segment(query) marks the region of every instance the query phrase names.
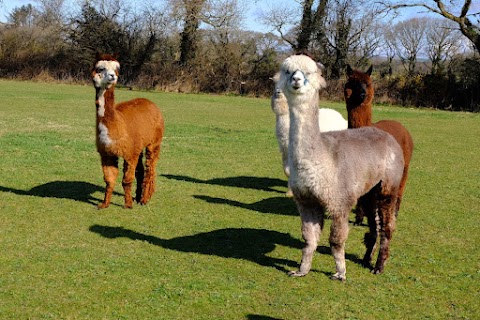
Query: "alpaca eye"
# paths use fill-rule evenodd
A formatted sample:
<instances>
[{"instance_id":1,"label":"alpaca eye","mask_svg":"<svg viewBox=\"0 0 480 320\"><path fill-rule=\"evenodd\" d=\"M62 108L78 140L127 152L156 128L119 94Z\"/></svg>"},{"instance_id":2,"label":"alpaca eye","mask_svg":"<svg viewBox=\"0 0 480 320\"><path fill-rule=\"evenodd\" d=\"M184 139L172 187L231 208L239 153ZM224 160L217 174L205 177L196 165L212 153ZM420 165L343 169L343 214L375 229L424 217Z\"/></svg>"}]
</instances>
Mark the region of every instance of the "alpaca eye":
<instances>
[{"instance_id":1,"label":"alpaca eye","mask_svg":"<svg viewBox=\"0 0 480 320\"><path fill-rule=\"evenodd\" d=\"M97 67L96 70L97 73L100 73L104 71L105 69L105 67Z\"/></svg>"}]
</instances>

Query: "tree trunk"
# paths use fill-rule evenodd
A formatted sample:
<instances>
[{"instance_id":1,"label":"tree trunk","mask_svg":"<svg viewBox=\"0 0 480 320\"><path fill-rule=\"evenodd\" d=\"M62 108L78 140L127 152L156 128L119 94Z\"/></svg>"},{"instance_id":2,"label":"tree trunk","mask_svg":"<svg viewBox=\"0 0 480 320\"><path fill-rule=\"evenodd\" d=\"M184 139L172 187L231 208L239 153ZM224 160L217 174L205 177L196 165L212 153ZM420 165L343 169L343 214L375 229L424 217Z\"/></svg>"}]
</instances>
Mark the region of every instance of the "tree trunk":
<instances>
[{"instance_id":1,"label":"tree trunk","mask_svg":"<svg viewBox=\"0 0 480 320\"><path fill-rule=\"evenodd\" d=\"M297 44L295 49L298 51L308 50L313 35L324 34L323 29L322 22L325 16L326 6L329 0L321 0L315 12L312 8L314 0L305 0L303 4L303 10L302 19L300 25L300 30L297 39Z\"/></svg>"},{"instance_id":2,"label":"tree trunk","mask_svg":"<svg viewBox=\"0 0 480 320\"><path fill-rule=\"evenodd\" d=\"M193 61L196 56L197 46L197 35L200 22L199 14L203 5L204 0L191 0L185 2L185 6L186 12L184 28L181 34L180 53L180 64L184 66L189 65Z\"/></svg>"}]
</instances>

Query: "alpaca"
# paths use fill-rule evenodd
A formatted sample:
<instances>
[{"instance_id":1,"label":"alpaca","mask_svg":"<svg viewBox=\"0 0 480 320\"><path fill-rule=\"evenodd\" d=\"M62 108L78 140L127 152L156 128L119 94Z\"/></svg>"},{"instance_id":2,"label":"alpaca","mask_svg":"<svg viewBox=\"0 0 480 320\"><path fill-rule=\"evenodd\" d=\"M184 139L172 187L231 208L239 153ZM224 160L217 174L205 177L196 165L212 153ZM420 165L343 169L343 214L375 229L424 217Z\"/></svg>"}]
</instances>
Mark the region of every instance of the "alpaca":
<instances>
[{"instance_id":1,"label":"alpaca","mask_svg":"<svg viewBox=\"0 0 480 320\"><path fill-rule=\"evenodd\" d=\"M348 79L344 88L344 93L348 115L348 128L358 128L366 126L373 126L389 133L395 138L402 148L405 163L396 206L396 216L398 214L405 189L408 175L408 171L414 147L413 140L407 129L397 121L389 120L383 120L372 124L372 102L374 94L374 90L371 77L370 77L373 70L373 65L365 72L354 70L347 64L347 73ZM366 197L360 199L356 212L356 219L355 224L361 224L366 210L368 210L370 200Z\"/></svg>"},{"instance_id":2,"label":"alpaca","mask_svg":"<svg viewBox=\"0 0 480 320\"><path fill-rule=\"evenodd\" d=\"M326 132L344 130L348 128L348 121L344 119L342 115L337 111L333 109L327 108L319 108L319 127L321 132Z\"/></svg>"},{"instance_id":3,"label":"alpaca","mask_svg":"<svg viewBox=\"0 0 480 320\"><path fill-rule=\"evenodd\" d=\"M278 88L275 88L271 98L271 107L276 116L276 135L282 157L283 170L286 176L289 177L288 154L288 140L290 122L289 115L288 103L286 98L282 91ZM319 108L319 127L321 132L343 130L348 128L348 123L338 111L326 108ZM287 196L293 196L290 187L287 192ZM278 82L278 77L275 78Z\"/></svg>"},{"instance_id":4,"label":"alpaca","mask_svg":"<svg viewBox=\"0 0 480 320\"><path fill-rule=\"evenodd\" d=\"M310 271L313 258L324 223L325 210L329 212L332 222L329 240L336 267L336 272L331 279L346 281L345 242L348 236L348 215L360 196L374 189L378 202L378 228L380 235L380 246L378 258L372 272L376 274L382 273L389 254L389 246L395 226L395 216L394 211L404 163L402 151L395 139L384 131L371 127L321 133L318 126L318 102L319 90L325 87L326 83L316 63L310 58L304 55L294 55L287 58L281 65L281 73L278 86L284 93L288 101L290 117L289 150L290 176L289 180L302 223L302 235L305 241L300 268L289 273L292 276L304 276ZM370 265L375 249L377 234L377 228L369 231L375 241L366 242L365 264Z\"/></svg>"},{"instance_id":5,"label":"alpaca","mask_svg":"<svg viewBox=\"0 0 480 320\"><path fill-rule=\"evenodd\" d=\"M162 137L164 132L164 120L162 114L156 105L149 100L140 98L120 103L115 106L114 95L114 89L117 82L120 65L114 56L103 54L97 54L95 63L92 72L92 78L96 93L96 146L100 155L106 188L104 200L98 205L98 209L107 208L110 204L116 178L118 174L118 158L122 157L124 161L124 174L122 182L125 194L125 208L132 208L133 202L131 191L133 180L137 179L136 201L143 205L149 201L154 192L156 173L156 165L160 154ZM145 169L143 163L143 149L145 149Z\"/></svg>"}]
</instances>

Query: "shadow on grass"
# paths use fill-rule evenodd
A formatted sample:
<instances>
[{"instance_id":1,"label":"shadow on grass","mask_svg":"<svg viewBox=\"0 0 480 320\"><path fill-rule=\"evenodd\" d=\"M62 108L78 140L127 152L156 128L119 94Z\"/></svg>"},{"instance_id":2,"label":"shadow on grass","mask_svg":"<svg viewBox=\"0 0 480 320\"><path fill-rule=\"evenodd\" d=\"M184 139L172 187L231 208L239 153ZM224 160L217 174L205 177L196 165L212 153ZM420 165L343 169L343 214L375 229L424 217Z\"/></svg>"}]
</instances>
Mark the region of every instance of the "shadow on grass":
<instances>
[{"instance_id":1,"label":"shadow on grass","mask_svg":"<svg viewBox=\"0 0 480 320\"><path fill-rule=\"evenodd\" d=\"M209 203L220 204L224 204L228 205L242 208L263 213L285 215L298 216L298 211L294 202L292 198L282 197L274 197L266 199L261 200L250 204L226 199L213 197L202 195L194 195L194 198L199 199L205 201Z\"/></svg>"},{"instance_id":2,"label":"shadow on grass","mask_svg":"<svg viewBox=\"0 0 480 320\"><path fill-rule=\"evenodd\" d=\"M93 225L88 229L92 232L109 239L126 238L136 241L144 241L156 246L176 251L190 253L196 253L227 258L232 258L251 261L262 266L271 267L283 272L287 273L293 269L299 267L298 263L290 260L270 257L266 255L273 251L277 245L285 246L298 249L301 255L301 250L304 246L304 242L292 237L289 233L284 233L262 229L242 228L231 228L221 229L189 236L180 237L169 239L164 239L154 236L143 234L126 228L97 225ZM351 254L346 254L345 258L350 261L363 266L362 261L358 256ZM331 257L331 249L326 246L319 246L316 251L323 255L327 255ZM322 272L329 277L333 276L333 272ZM288 271L285 267L293 268ZM319 272L312 269L311 272Z\"/></svg>"},{"instance_id":3,"label":"shadow on grass","mask_svg":"<svg viewBox=\"0 0 480 320\"><path fill-rule=\"evenodd\" d=\"M303 246L303 242L294 238L289 233L284 233L262 229L240 228L231 228L221 229L189 236L180 237L169 239L164 239L154 236L142 234L122 227L115 227L98 225L94 225L89 228L90 231L109 239L122 238L127 238L133 240L145 241L151 244L164 248L181 252L197 253L227 258L232 258L251 261L262 266L271 267L284 272L288 272L285 266L294 268L298 266L296 262L289 260L270 257L266 255L273 251L277 245L292 247L300 250Z\"/></svg>"},{"instance_id":4,"label":"shadow on grass","mask_svg":"<svg viewBox=\"0 0 480 320\"><path fill-rule=\"evenodd\" d=\"M33 196L45 198L72 199L71 200L83 202L96 205L102 200L92 196L93 193L98 192L105 192L104 188L87 182L79 181L53 181L32 188L29 190L22 190L0 186L0 192L10 192L18 195Z\"/></svg>"},{"instance_id":5,"label":"shadow on grass","mask_svg":"<svg viewBox=\"0 0 480 320\"><path fill-rule=\"evenodd\" d=\"M258 177L246 176L230 177L226 178L216 178L207 180L203 180L191 177L178 175L172 175L166 174L161 176L171 179L195 183L200 183L204 184L225 186L259 190L278 193L285 193L286 191L281 191L274 188L274 187L278 187L287 188L287 181L275 178Z\"/></svg>"},{"instance_id":6,"label":"shadow on grass","mask_svg":"<svg viewBox=\"0 0 480 320\"><path fill-rule=\"evenodd\" d=\"M280 318L275 318L267 316L253 314L249 314L248 316L247 314L247 319L250 320L283 320Z\"/></svg>"}]
</instances>

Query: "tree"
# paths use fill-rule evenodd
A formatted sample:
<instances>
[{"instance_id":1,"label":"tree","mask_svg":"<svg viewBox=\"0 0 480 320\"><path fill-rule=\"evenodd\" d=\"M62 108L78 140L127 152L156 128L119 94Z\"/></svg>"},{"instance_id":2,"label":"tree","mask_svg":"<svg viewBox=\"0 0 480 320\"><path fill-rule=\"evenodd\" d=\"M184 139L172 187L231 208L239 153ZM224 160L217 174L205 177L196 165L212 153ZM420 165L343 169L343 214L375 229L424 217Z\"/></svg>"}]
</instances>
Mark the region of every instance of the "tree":
<instances>
[{"instance_id":1,"label":"tree","mask_svg":"<svg viewBox=\"0 0 480 320\"><path fill-rule=\"evenodd\" d=\"M324 26L318 30L325 33L325 41L318 39L315 47L322 50L322 46L326 46L325 52L320 54L322 61L326 66L331 78L336 79L340 78L344 71L348 62L358 64L366 64L380 45L380 38L376 32L376 6L371 6L367 9L367 1L333 0L329 4Z\"/></svg>"},{"instance_id":2,"label":"tree","mask_svg":"<svg viewBox=\"0 0 480 320\"><path fill-rule=\"evenodd\" d=\"M430 12L441 15L445 18L454 22L458 25L462 34L472 42L478 53L480 53L480 27L479 12L475 13L470 13L472 2L472 0L464 0L462 5L462 1L457 1L453 0L448 3L440 0L422 1L411 1L403 0L401 1L386 1L382 2L386 7L388 9L399 9L411 7L416 7L423 8ZM476 17L476 23L472 20ZM428 3L433 2L433 5Z\"/></svg>"},{"instance_id":3,"label":"tree","mask_svg":"<svg viewBox=\"0 0 480 320\"><path fill-rule=\"evenodd\" d=\"M39 4L40 17L39 18L39 24L45 27L63 27L65 17L63 8L65 0L37 0Z\"/></svg>"},{"instance_id":4,"label":"tree","mask_svg":"<svg viewBox=\"0 0 480 320\"><path fill-rule=\"evenodd\" d=\"M207 55L210 61L212 76L218 78L213 85L219 91L235 91L238 84L242 82L246 71L243 65L244 61L243 57L247 55L249 48L248 41L243 41L249 37L245 32L241 31L239 27L242 19L242 12L240 8L240 4L238 0L207 0L204 5L202 16L202 20L206 25L204 38L209 40L209 51Z\"/></svg>"},{"instance_id":5,"label":"tree","mask_svg":"<svg viewBox=\"0 0 480 320\"><path fill-rule=\"evenodd\" d=\"M1 49L0 56L2 57L1 68L8 73L20 74L23 76L35 76L45 71L55 70L54 73L63 73L63 67L59 61L66 46L62 10L63 0L42 0L39 7L35 7L30 4L13 9L8 18L9 23L4 26L1 35ZM54 16L53 10L48 8L56 7L57 11Z\"/></svg>"},{"instance_id":6,"label":"tree","mask_svg":"<svg viewBox=\"0 0 480 320\"><path fill-rule=\"evenodd\" d=\"M445 69L445 62L453 57L458 51L459 44L458 37L458 31L455 31L451 21L442 19L429 19L429 26L426 31L426 36L425 40L426 44L426 51L431 63L431 73L440 75L444 73Z\"/></svg>"},{"instance_id":7,"label":"tree","mask_svg":"<svg viewBox=\"0 0 480 320\"><path fill-rule=\"evenodd\" d=\"M397 54L400 58L406 70L408 75L413 75L415 72L418 56L425 43L425 34L427 27L427 18L412 18L407 20L401 21L394 25L393 30L388 33L389 41L393 42L396 49Z\"/></svg>"},{"instance_id":8,"label":"tree","mask_svg":"<svg viewBox=\"0 0 480 320\"><path fill-rule=\"evenodd\" d=\"M98 8L93 6L90 2L86 1L83 6L80 14L74 21L72 25L69 37L72 43L72 49L76 58L83 62L87 66L89 66L94 53L99 51L107 53L118 54L122 64L122 82L126 84L135 81L139 75L144 64L149 61L155 50L157 39L157 32L148 21L153 15L144 13L141 16L133 14L121 7L118 2L110 2L102 1L102 5Z\"/></svg>"},{"instance_id":9,"label":"tree","mask_svg":"<svg viewBox=\"0 0 480 320\"><path fill-rule=\"evenodd\" d=\"M12 12L10 13L8 18L8 22L16 27L32 27L34 24L36 14L37 16L37 11L31 4L27 4L20 7L14 8Z\"/></svg>"},{"instance_id":10,"label":"tree","mask_svg":"<svg viewBox=\"0 0 480 320\"><path fill-rule=\"evenodd\" d=\"M201 13L205 0L183 0L182 2L184 14L183 29L181 33L180 46L180 64L183 66L188 66L195 59L198 47L198 31L201 21L200 17Z\"/></svg>"},{"instance_id":11,"label":"tree","mask_svg":"<svg viewBox=\"0 0 480 320\"><path fill-rule=\"evenodd\" d=\"M324 20L326 16L326 11L328 0L320 0L315 10L313 7L314 0L305 0L303 4L303 12L298 34L297 39L297 45L295 49L299 51L305 50L309 50L309 46L312 39L312 36L316 35L317 39L321 38L324 39L324 31L322 27Z\"/></svg>"},{"instance_id":12,"label":"tree","mask_svg":"<svg viewBox=\"0 0 480 320\"><path fill-rule=\"evenodd\" d=\"M315 37L324 39L321 32L324 22L328 0L304 0L300 2L301 7L297 14L292 6L278 6L263 15L262 18L264 24L273 27L274 31L278 32L281 38L290 45L294 51L311 50L311 42ZM296 18L299 16L301 17L300 21Z\"/></svg>"}]
</instances>

